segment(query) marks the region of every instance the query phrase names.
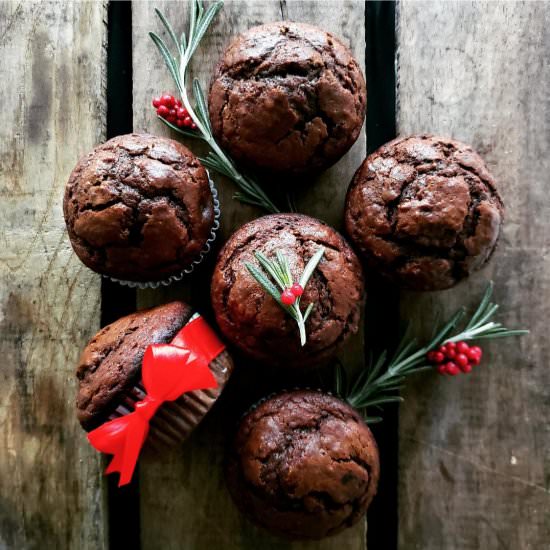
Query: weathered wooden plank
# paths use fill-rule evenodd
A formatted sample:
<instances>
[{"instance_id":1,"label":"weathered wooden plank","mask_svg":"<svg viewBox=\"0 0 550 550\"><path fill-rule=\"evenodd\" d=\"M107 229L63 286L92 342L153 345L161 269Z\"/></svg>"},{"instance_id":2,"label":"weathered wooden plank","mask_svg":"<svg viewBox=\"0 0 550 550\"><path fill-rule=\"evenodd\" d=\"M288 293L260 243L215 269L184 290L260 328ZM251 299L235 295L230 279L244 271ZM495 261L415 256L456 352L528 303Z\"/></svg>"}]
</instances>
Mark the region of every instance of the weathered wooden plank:
<instances>
[{"instance_id":1,"label":"weathered wooden plank","mask_svg":"<svg viewBox=\"0 0 550 550\"><path fill-rule=\"evenodd\" d=\"M73 254L65 230L61 204L65 183L77 158L103 139L105 127L106 6L103 2L80 4L4 2L0 4L0 98L3 114L0 135L0 348L2 358L0 409L0 549L54 548L63 549L107 547L100 457L90 448L76 420L74 407L75 387L74 368L81 348L99 325L100 279L85 268Z\"/></svg>"},{"instance_id":2,"label":"weathered wooden plank","mask_svg":"<svg viewBox=\"0 0 550 550\"><path fill-rule=\"evenodd\" d=\"M227 434L234 428L234 422L224 422L230 408L243 410L251 396L241 395L245 374L234 380L230 398L225 395L183 449L163 457L144 456L140 472L142 545L145 550L155 548L237 548L241 549L316 548L327 550L334 548L363 549L365 545L365 528L364 523L333 539L321 543L292 545L281 541L251 526L235 509L225 488L222 472L222 463ZM238 33L254 25L284 19L313 23L334 32L350 44L359 62L364 61L364 3L357 1L342 2L336 11L331 3L321 2L260 0L256 2L235 1L227 3L204 43L194 64L194 72L207 87L215 64L230 39ZM138 3L133 4L134 114L134 130L166 134L149 107L151 96L163 90L173 90L172 84L146 32L158 27L153 12L155 5L164 11L176 27L187 24L188 3L159 2L154 4ZM321 177L315 186L298 192L297 200L300 211L320 218L340 228L345 193L353 172L365 156L365 137L364 132L348 155ZM209 282L211 271L208 267L183 284L160 291L145 291L137 293L139 305L144 306L180 297L186 298L202 310L209 309ZM222 224L219 241L223 242L237 227L259 215L258 211L235 202L231 198L235 188L231 183L215 175L222 205ZM350 365L360 365L363 357L363 338L360 334L346 349L342 356ZM193 150L197 151L196 144L191 143Z\"/></svg>"},{"instance_id":3,"label":"weathered wooden plank","mask_svg":"<svg viewBox=\"0 0 550 550\"><path fill-rule=\"evenodd\" d=\"M504 232L491 264L469 281L448 292L404 296L402 316L428 319L420 331L426 333L436 308L448 313L461 303L474 304L488 278L496 280L496 299L502 304L505 324L530 326L532 334L519 340L501 340L487 344L483 366L471 376L449 379L422 377L407 391L400 415L399 539L401 548L445 549L545 548L550 538L550 430L545 420L550 413L550 372L547 368L550 355L546 324L550 311L550 283L548 175L550 168L550 112L547 89L550 84L550 67L547 61L550 48L550 11L547 3L482 2L404 2L399 5L398 28L399 133L426 131L452 136L470 143L484 156L498 180L507 211Z\"/></svg>"}]
</instances>

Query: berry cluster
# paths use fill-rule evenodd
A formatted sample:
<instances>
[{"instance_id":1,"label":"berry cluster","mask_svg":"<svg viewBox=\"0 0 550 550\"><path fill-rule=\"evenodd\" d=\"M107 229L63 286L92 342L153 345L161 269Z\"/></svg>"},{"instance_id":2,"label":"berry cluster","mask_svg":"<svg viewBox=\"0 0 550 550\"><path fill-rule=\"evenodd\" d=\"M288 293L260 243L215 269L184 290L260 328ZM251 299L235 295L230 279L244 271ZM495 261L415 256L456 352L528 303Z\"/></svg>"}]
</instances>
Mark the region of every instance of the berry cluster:
<instances>
[{"instance_id":1,"label":"berry cluster","mask_svg":"<svg viewBox=\"0 0 550 550\"><path fill-rule=\"evenodd\" d=\"M281 294L280 298L282 303L289 306L295 304L296 298L301 296L304 291L302 287L299 283L295 283L290 287L285 289Z\"/></svg>"},{"instance_id":2,"label":"berry cluster","mask_svg":"<svg viewBox=\"0 0 550 550\"><path fill-rule=\"evenodd\" d=\"M472 370L473 366L479 365L482 355L482 349L477 346L470 346L463 341L458 342L449 342L441 346L436 350L428 352L427 357L428 361L437 366L438 372L441 374L457 375L461 372L468 373Z\"/></svg>"},{"instance_id":3,"label":"berry cluster","mask_svg":"<svg viewBox=\"0 0 550 550\"><path fill-rule=\"evenodd\" d=\"M195 130L197 127L193 121L188 112L183 106L180 100L169 94L164 94L161 96L153 98L152 103L153 107L156 109L157 115L163 118L170 123L175 125L178 127L185 127Z\"/></svg>"}]
</instances>

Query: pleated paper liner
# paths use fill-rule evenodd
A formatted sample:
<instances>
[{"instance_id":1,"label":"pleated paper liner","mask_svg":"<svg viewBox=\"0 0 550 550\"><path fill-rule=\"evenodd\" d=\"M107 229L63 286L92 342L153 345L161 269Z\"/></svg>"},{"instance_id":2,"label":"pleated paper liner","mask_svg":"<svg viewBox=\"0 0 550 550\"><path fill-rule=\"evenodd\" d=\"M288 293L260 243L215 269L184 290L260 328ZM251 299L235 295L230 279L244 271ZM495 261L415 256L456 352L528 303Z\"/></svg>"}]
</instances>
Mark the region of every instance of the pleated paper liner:
<instances>
[{"instance_id":1,"label":"pleated paper liner","mask_svg":"<svg viewBox=\"0 0 550 550\"><path fill-rule=\"evenodd\" d=\"M221 213L217 190L208 173L209 183L213 199L214 219L210 235L203 248L195 260L193 260L189 266L177 274L171 276L163 280L159 281L142 282L123 280L104 275L104 277L123 286L127 286L131 288L145 289L150 288L155 289L164 286L168 286L174 282L181 281L187 275L193 272L197 266L201 263L211 250L213 242L215 241L220 224L220 217Z\"/></svg>"},{"instance_id":2,"label":"pleated paper liner","mask_svg":"<svg viewBox=\"0 0 550 550\"><path fill-rule=\"evenodd\" d=\"M187 393L172 402L167 402L162 405L150 421L150 428L146 444L159 450L163 448L181 444L187 438L208 412L223 390L234 368L233 362L228 352L224 351L209 363L209 367L219 385L215 389L199 390ZM126 415L133 411L137 402L143 399L146 395L145 389L140 382L125 393L120 403L113 413L109 416L109 420Z\"/></svg>"}]
</instances>

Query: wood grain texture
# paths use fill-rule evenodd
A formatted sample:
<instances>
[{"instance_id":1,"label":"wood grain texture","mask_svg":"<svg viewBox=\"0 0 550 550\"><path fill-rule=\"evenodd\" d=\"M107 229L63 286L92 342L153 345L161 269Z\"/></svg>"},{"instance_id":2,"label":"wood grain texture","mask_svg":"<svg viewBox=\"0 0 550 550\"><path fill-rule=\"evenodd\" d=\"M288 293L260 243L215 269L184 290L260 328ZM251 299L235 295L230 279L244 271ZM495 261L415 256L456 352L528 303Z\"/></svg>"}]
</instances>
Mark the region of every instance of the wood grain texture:
<instances>
[{"instance_id":1,"label":"wood grain texture","mask_svg":"<svg viewBox=\"0 0 550 550\"><path fill-rule=\"evenodd\" d=\"M3 116L0 132L0 349L2 360L0 371L0 548L24 550L38 548L75 549L99 549L107 547L100 458L89 446L76 420L74 402L76 389L74 369L81 348L99 326L100 279L84 267L72 252L65 229L62 211L63 188L76 159L104 138L105 112L106 7L102 2L82 4L1 2L0 7L0 95Z\"/></svg>"},{"instance_id":2,"label":"wood grain texture","mask_svg":"<svg viewBox=\"0 0 550 550\"><path fill-rule=\"evenodd\" d=\"M161 457L143 456L140 472L142 545L144 550L182 548L197 550L205 548L243 549L292 549L311 548L327 550L339 548L356 550L365 548L365 522L337 537L313 544L289 544L253 527L235 509L225 487L222 470L223 455L228 436L232 434L237 418L255 399L273 390L270 379L257 367L244 370L244 365L238 364L239 369L223 396L182 450ZM261 0L254 2L227 2L196 56L193 70L207 88L214 68L224 48L236 34L258 24L284 19L296 20L315 24L334 32L350 45L359 62L363 64L365 47L364 26L365 10L363 1L347 1L339 4L338 10L329 2L273 1ZM149 106L151 97L164 90L174 91L169 76L147 34L151 30L161 30L152 11L156 5L163 11L178 30L187 26L188 3L163 2L133 4L134 116L134 130L168 134ZM345 192L353 173L364 157L366 141L364 131L350 152L333 168L321 176L314 186L298 191L297 202L300 211L320 218L340 229ZM183 298L208 315L210 274L215 260L216 250L196 274L182 284L158 291L144 291L137 293L140 307L164 302L170 299ZM222 224L218 242L219 247L242 223L262 215L259 211L236 202L231 198L235 188L232 183L214 174L222 206ZM361 333L342 353L343 360L356 367L361 365L363 357L363 337ZM187 142L195 152L200 150L196 143Z\"/></svg>"},{"instance_id":3,"label":"wood grain texture","mask_svg":"<svg viewBox=\"0 0 550 550\"><path fill-rule=\"evenodd\" d=\"M398 126L400 135L428 131L470 142L482 155L497 178L507 210L504 230L497 250L489 266L466 282L447 292L403 295L402 316L425 319L419 333L426 334L437 309L448 314L460 304L475 304L488 278L495 279L496 299L502 306L501 318L506 325L531 327L532 333L527 337L487 342L483 364L473 375L451 379L429 376L420 378L407 390L400 415L399 547L405 549L546 549L550 536L550 429L547 419L550 414L550 352L546 320L550 314L550 247L548 181L550 169L550 67L548 63L550 15L548 3L490 2L402 2L398 12L398 81L399 103Z\"/></svg>"}]
</instances>

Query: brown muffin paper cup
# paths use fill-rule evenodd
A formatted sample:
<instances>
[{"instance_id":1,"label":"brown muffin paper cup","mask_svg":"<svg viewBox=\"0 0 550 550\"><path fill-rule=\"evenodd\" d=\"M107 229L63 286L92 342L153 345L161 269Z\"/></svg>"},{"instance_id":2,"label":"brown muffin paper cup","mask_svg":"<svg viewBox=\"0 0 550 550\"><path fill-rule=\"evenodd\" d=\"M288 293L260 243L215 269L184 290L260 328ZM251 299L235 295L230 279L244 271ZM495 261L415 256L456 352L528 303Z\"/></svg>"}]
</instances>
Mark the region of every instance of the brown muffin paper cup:
<instances>
[{"instance_id":1,"label":"brown muffin paper cup","mask_svg":"<svg viewBox=\"0 0 550 550\"><path fill-rule=\"evenodd\" d=\"M233 361L228 352L225 350L210 362L209 367L219 385L215 388L206 390L198 390L186 393L174 401L164 403L151 419L146 445L158 450L180 444L186 439L200 422L213 405L220 395L233 371L234 366ZM111 420L133 412L136 403L145 398L146 393L141 381L125 393L121 402L108 419ZM188 322L196 318L199 314L194 314Z\"/></svg>"},{"instance_id":2,"label":"brown muffin paper cup","mask_svg":"<svg viewBox=\"0 0 550 550\"><path fill-rule=\"evenodd\" d=\"M201 263L211 250L212 245L216 238L218 230L220 226L220 217L221 213L217 190L207 170L211 193L213 198L214 219L210 235L203 248L196 259L192 261L190 265L177 274L160 281L142 282L122 280L104 275L102 276L123 286L127 286L131 288L145 289L149 288L154 289L164 286L168 286L174 282L180 281L187 275L193 272L196 267Z\"/></svg>"}]
</instances>

